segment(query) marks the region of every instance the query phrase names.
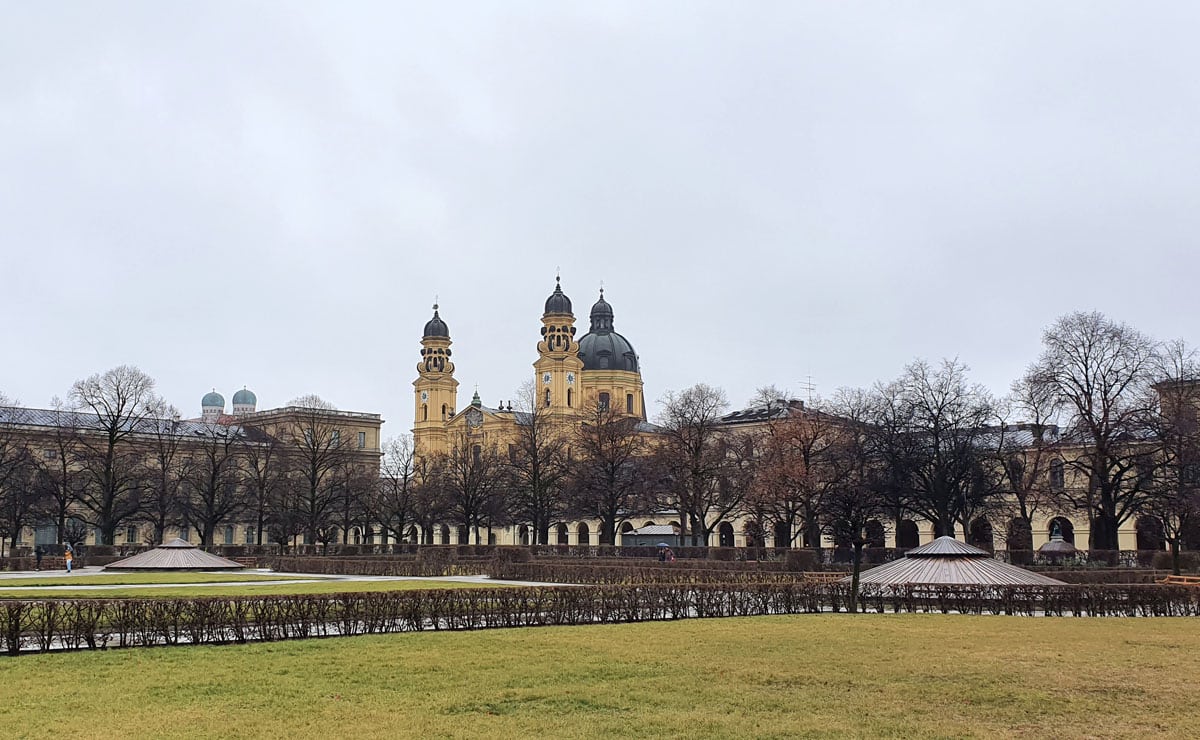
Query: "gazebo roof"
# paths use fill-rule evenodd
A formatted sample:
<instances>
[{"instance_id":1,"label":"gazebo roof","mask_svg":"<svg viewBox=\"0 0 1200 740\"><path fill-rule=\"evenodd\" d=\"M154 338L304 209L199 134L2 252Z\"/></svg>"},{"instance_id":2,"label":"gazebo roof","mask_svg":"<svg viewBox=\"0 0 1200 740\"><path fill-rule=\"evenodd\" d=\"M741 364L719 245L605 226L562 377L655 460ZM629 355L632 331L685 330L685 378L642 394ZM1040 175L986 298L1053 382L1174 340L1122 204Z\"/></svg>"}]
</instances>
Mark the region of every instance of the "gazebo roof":
<instances>
[{"instance_id":1,"label":"gazebo roof","mask_svg":"<svg viewBox=\"0 0 1200 740\"><path fill-rule=\"evenodd\" d=\"M224 570L243 569L243 565L234 561L205 552L183 539L178 538L153 549L108 565L104 570Z\"/></svg>"},{"instance_id":2,"label":"gazebo roof","mask_svg":"<svg viewBox=\"0 0 1200 740\"><path fill-rule=\"evenodd\" d=\"M904 558L864 571L860 575L860 584L890 586L913 584L930 585L983 585L990 586L1013 585L1065 585L1060 581L995 559L986 551L963 543L946 536L908 552ZM846 576L842 582L850 582L851 578Z\"/></svg>"}]
</instances>

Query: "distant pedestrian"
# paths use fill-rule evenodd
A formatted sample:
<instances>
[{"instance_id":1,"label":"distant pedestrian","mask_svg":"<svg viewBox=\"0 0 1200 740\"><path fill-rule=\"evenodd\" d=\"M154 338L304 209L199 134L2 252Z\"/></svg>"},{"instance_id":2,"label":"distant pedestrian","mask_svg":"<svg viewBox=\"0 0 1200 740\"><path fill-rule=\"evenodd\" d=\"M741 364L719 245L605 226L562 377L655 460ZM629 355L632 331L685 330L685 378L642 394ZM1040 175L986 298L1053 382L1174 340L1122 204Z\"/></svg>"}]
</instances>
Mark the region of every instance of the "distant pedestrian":
<instances>
[{"instance_id":1,"label":"distant pedestrian","mask_svg":"<svg viewBox=\"0 0 1200 740\"><path fill-rule=\"evenodd\" d=\"M64 557L67 574L72 572L73 558L73 553L70 545L67 545L64 551Z\"/></svg>"},{"instance_id":2,"label":"distant pedestrian","mask_svg":"<svg viewBox=\"0 0 1200 740\"><path fill-rule=\"evenodd\" d=\"M665 548L666 562L671 563L675 562L676 557L671 548Z\"/></svg>"},{"instance_id":3,"label":"distant pedestrian","mask_svg":"<svg viewBox=\"0 0 1200 740\"><path fill-rule=\"evenodd\" d=\"M40 571L43 557L44 555L44 550L39 544L35 549L36 570Z\"/></svg>"}]
</instances>

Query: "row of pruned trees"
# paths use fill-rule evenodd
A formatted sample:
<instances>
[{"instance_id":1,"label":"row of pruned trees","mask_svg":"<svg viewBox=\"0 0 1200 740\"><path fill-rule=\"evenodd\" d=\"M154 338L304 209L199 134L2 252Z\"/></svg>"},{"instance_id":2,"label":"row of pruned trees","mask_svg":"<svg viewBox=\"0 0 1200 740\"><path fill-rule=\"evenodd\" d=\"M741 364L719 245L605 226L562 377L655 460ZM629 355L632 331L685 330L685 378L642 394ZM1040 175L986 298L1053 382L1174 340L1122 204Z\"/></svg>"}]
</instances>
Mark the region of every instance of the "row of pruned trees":
<instances>
[{"instance_id":1,"label":"row of pruned trees","mask_svg":"<svg viewBox=\"0 0 1200 740\"><path fill-rule=\"evenodd\" d=\"M3 398L0 402L8 411L0 425L0 520L5 538L15 543L24 527L54 524L59 543L80 544L92 527L100 544L114 544L120 530L133 524L145 533L146 544L160 544L169 529L183 529L204 545L211 545L222 526L253 521L253 544L262 545L265 537L284 544L299 536L313 542L329 542L338 532L345 538L349 522L358 523L378 484L378 465L361 455L332 413L333 407L314 395L293 400L294 411L286 419L267 426L189 422L154 392L154 380L133 366L122 366L74 383L66 403L56 401L51 411L19 409Z\"/></svg>"}]
</instances>

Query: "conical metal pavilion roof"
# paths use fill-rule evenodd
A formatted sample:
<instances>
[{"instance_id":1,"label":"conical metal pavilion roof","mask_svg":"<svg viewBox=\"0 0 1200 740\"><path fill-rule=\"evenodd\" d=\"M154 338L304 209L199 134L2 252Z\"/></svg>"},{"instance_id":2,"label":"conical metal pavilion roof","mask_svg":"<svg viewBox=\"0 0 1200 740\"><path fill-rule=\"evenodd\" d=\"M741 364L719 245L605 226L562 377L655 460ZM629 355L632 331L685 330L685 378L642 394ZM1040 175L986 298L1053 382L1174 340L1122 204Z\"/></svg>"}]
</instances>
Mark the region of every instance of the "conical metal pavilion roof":
<instances>
[{"instance_id":1,"label":"conical metal pavilion roof","mask_svg":"<svg viewBox=\"0 0 1200 740\"><path fill-rule=\"evenodd\" d=\"M986 551L958 541L952 537L944 536L927 545L908 551L904 558L864 571L860 575L860 585L896 586L913 584L926 585L983 585L990 586L1013 585L1066 585L1060 581L995 559ZM850 582L852 577L845 577L842 582Z\"/></svg>"},{"instance_id":2,"label":"conical metal pavilion roof","mask_svg":"<svg viewBox=\"0 0 1200 740\"><path fill-rule=\"evenodd\" d=\"M183 539L177 538L153 549L108 565L103 570L199 570L197 571L243 569L244 566L234 561L208 553Z\"/></svg>"}]
</instances>

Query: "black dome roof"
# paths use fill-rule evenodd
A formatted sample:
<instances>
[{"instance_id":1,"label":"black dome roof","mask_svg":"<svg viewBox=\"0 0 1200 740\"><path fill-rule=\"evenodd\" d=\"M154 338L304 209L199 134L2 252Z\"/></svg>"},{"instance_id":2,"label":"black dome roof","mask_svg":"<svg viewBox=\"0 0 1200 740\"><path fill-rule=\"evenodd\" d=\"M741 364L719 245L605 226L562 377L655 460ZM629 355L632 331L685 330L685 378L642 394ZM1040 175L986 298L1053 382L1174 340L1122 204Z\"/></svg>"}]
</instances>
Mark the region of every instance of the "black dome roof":
<instances>
[{"instance_id":1,"label":"black dome roof","mask_svg":"<svg viewBox=\"0 0 1200 740\"><path fill-rule=\"evenodd\" d=\"M558 278L556 278L556 286L554 291L545 303L545 314L572 314L572 305L570 300L563 292Z\"/></svg>"},{"instance_id":2,"label":"black dome roof","mask_svg":"<svg viewBox=\"0 0 1200 740\"><path fill-rule=\"evenodd\" d=\"M583 361L585 370L620 370L632 372L639 372L638 357L630 342L620 334L613 331L613 311L611 306L604 298L602 289L600 298L592 308L590 332L579 339L579 357Z\"/></svg>"},{"instance_id":3,"label":"black dome roof","mask_svg":"<svg viewBox=\"0 0 1200 740\"><path fill-rule=\"evenodd\" d=\"M436 303L433 307L434 314L431 320L427 322L424 328L423 337L450 337L448 327L438 314L438 307Z\"/></svg>"}]
</instances>

